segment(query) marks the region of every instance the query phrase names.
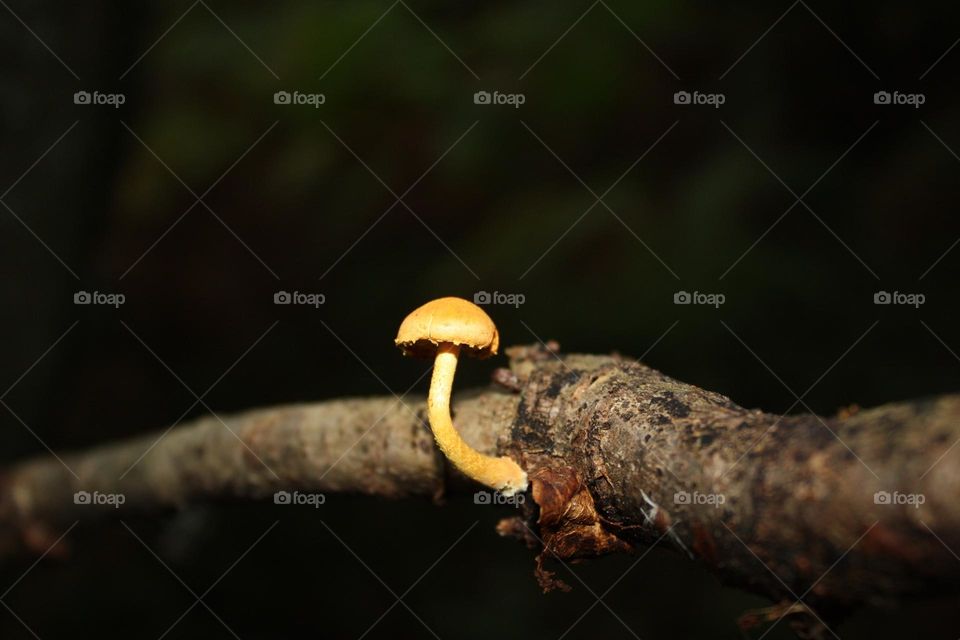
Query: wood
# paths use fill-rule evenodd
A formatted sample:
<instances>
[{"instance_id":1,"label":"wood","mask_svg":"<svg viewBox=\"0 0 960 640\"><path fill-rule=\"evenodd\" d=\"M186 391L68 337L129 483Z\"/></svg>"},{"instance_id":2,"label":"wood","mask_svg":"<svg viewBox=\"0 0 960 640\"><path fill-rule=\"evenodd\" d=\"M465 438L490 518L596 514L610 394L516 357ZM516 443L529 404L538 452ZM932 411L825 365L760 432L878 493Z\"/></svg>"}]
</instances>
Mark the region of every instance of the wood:
<instances>
[{"instance_id":1,"label":"wood","mask_svg":"<svg viewBox=\"0 0 960 640\"><path fill-rule=\"evenodd\" d=\"M861 603L886 604L912 597L956 592L960 584L960 521L960 446L960 396L952 395L849 412L827 418L804 414L783 417L738 406L723 396L674 380L641 364L615 356L568 355L561 358L539 346L509 348L510 370L498 370L491 388L456 394L453 419L466 441L483 453L511 455L529 473L532 487L522 515L500 522L499 533L519 537L538 550L537 577L546 589L565 586L548 569L557 560L574 561L606 554L639 551L660 538L705 566L724 582L771 598L775 606L744 617L744 625L783 618L803 637L827 637L835 623ZM424 397L341 399L260 410L223 418L210 417L157 434L63 457L78 479L57 460L45 455L10 468L0 477L0 552L42 551L75 519L169 510L191 502L224 499L268 499L276 491L365 493L397 498L475 489L438 454L426 421ZM75 491L124 495L122 507L74 504Z\"/></svg>"}]
</instances>

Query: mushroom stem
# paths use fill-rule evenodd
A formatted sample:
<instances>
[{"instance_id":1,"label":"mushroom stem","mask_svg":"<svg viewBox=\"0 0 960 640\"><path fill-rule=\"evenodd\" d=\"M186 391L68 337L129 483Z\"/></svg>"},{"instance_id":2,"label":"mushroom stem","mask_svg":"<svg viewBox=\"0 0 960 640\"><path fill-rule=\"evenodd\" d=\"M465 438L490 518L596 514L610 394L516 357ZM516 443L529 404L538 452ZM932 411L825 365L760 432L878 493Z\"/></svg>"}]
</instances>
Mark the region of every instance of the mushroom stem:
<instances>
[{"instance_id":1,"label":"mushroom stem","mask_svg":"<svg viewBox=\"0 0 960 640\"><path fill-rule=\"evenodd\" d=\"M450 343L440 343L437 351L428 398L428 417L435 439L442 452L462 473L484 485L499 491L508 496L527 490L527 474L509 457L491 457L477 451L464 441L453 425L450 413L450 397L461 346Z\"/></svg>"}]
</instances>

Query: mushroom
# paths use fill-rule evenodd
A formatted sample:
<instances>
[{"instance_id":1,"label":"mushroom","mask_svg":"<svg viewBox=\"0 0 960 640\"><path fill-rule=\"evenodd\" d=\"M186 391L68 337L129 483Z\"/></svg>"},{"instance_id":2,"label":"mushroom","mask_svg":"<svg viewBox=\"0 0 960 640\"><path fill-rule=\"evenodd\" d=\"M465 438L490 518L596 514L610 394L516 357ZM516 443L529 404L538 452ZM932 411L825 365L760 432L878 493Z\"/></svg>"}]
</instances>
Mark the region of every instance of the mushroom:
<instances>
[{"instance_id":1,"label":"mushroom","mask_svg":"<svg viewBox=\"0 0 960 640\"><path fill-rule=\"evenodd\" d=\"M482 359L498 353L499 339L497 328L488 315L478 306L464 299L453 297L444 297L426 303L409 314L401 324L394 343L408 356L435 358L428 398L428 413L430 425L436 441L443 454L465 475L508 496L527 489L527 475L515 461L508 457L492 457L476 451L464 441L453 425L450 413L450 397L459 355L463 354Z\"/></svg>"}]
</instances>

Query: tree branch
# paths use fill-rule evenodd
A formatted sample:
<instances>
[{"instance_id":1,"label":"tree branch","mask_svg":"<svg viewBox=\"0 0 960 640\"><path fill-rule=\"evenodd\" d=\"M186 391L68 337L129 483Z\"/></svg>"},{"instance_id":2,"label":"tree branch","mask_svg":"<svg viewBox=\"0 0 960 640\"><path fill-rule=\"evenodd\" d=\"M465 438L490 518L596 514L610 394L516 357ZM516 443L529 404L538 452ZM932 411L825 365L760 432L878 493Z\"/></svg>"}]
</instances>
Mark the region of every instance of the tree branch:
<instances>
[{"instance_id":1,"label":"tree branch","mask_svg":"<svg viewBox=\"0 0 960 640\"><path fill-rule=\"evenodd\" d=\"M723 581L771 598L777 606L744 619L744 624L785 616L803 636L817 637L857 605L956 591L960 585L960 565L951 549L960 549L960 452L951 449L960 438L960 396L952 395L822 418L808 414L784 417L739 407L724 397L669 378L641 364L614 356L570 355L560 358L540 347L510 348L511 369L496 371L497 386L458 395L453 419L466 440L481 452L510 454L530 473L532 488L523 514L500 522L499 532L520 537L539 550L537 576L546 589L562 585L544 565L552 559L575 560L642 548L661 538L713 570ZM45 541L73 520L130 511L150 512L218 498L262 498L276 491L355 492L399 498L414 495L432 496L469 486L436 452L426 421L422 396L403 401L391 397L337 400L254 411L224 418L210 417L155 435L55 459L47 455L12 467L0 477L0 552L26 547L43 550ZM123 507L74 503L76 491L124 495Z\"/></svg>"}]
</instances>

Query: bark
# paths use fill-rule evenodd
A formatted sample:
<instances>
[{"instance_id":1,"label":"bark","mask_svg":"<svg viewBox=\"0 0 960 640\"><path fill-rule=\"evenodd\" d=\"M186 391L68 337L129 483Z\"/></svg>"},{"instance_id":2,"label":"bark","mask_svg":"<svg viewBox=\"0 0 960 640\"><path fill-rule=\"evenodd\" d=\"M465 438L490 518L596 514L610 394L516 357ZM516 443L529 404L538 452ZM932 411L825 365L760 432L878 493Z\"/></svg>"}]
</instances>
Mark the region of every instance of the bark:
<instances>
[{"instance_id":1,"label":"bark","mask_svg":"<svg viewBox=\"0 0 960 640\"><path fill-rule=\"evenodd\" d=\"M499 533L518 536L538 551L536 575L545 589L565 586L548 570L549 564L641 550L660 538L713 571L723 582L769 597L776 605L743 618L744 626L784 617L802 636L819 637L856 606L952 592L960 588L960 565L951 548L960 550L960 446L960 394L896 404L824 418L808 414L783 416L741 408L723 396L672 379L644 365L615 356L568 355L560 358L540 347L510 348L511 368L496 371L493 387L460 394L454 401L454 421L466 440L483 453L511 455L530 473L532 487L523 514L500 522ZM46 455L8 469L0 480L0 542L8 553L25 546L41 553L49 540L77 519L175 508L196 500L264 498L279 490L364 493L399 498L416 495L436 496L471 486L437 454L427 424L423 397L337 400L253 411L220 420L212 416L171 430L157 443L158 434L63 457L64 464ZM124 494L122 508L74 504L75 491Z\"/></svg>"}]
</instances>

